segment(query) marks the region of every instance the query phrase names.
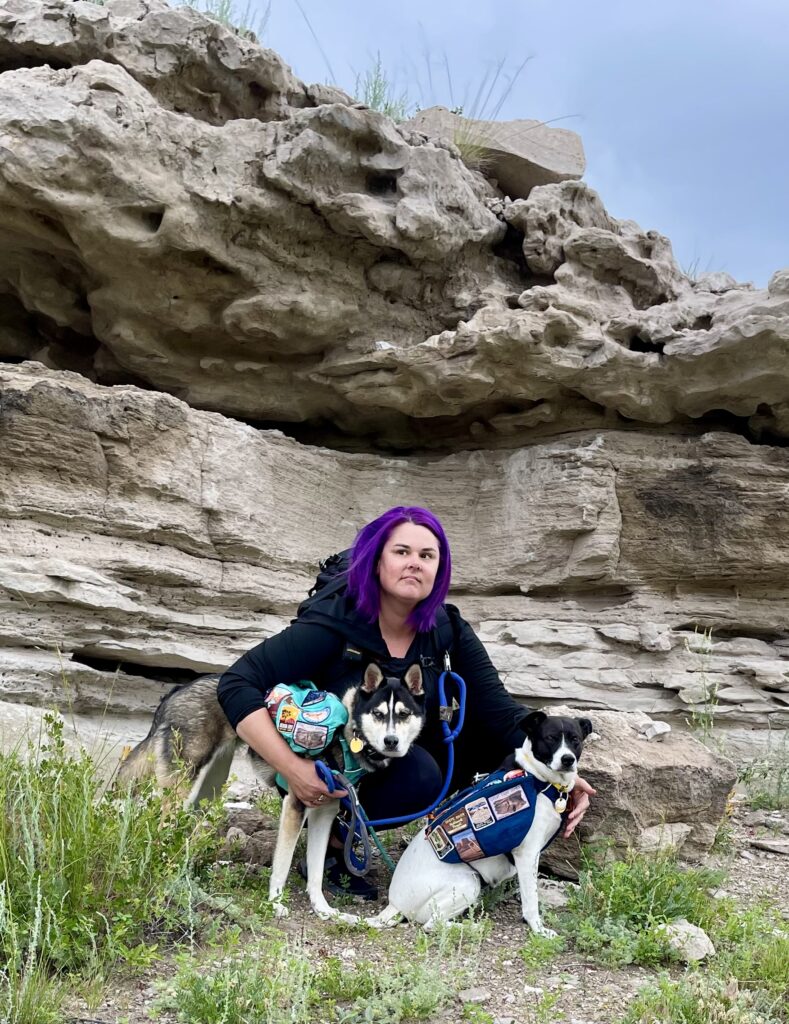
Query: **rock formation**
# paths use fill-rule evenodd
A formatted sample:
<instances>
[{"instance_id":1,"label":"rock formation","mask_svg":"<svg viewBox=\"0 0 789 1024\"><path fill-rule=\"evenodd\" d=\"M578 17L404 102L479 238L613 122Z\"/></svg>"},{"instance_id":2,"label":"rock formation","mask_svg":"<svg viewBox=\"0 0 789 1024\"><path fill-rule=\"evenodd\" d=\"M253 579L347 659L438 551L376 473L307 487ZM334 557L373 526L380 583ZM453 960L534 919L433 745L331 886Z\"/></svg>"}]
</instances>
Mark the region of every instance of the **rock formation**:
<instances>
[{"instance_id":1,"label":"rock formation","mask_svg":"<svg viewBox=\"0 0 789 1024\"><path fill-rule=\"evenodd\" d=\"M765 291L714 273L689 281L662 235L610 217L598 196L580 180L548 180L514 197L465 164L454 142L397 125L330 86L304 86L278 56L188 8L171 9L159 0L110 0L103 6L65 0L6 0L0 16L0 692L6 701L143 715L170 683L225 664L288 619L324 555L349 543L357 526L393 503L426 503L444 519L456 553L455 601L479 630L511 691L531 702L654 714L674 722L711 714L739 753L749 753L789 726L789 522L785 513L789 475L789 270L776 273Z\"/></svg>"}]
</instances>

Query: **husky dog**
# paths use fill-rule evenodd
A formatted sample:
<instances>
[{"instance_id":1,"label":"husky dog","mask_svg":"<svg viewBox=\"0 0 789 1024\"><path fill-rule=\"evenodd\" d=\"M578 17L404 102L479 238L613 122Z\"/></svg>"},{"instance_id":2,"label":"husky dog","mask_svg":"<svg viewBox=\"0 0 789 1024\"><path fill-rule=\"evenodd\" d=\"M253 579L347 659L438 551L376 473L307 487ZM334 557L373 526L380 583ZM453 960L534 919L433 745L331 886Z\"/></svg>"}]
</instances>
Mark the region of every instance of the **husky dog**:
<instances>
[{"instance_id":1,"label":"husky dog","mask_svg":"<svg viewBox=\"0 0 789 1024\"><path fill-rule=\"evenodd\" d=\"M177 788L185 781L192 787L185 801L187 806L218 794L227 778L238 738L217 700L218 675L200 677L187 685L174 688L160 701L147 736L132 750L119 769L118 780L125 785L152 775L162 788ZM410 666L402 678L387 677L375 662L368 665L358 686L348 688L342 700L349 717L342 731L343 742L366 773L386 766L392 758L404 757L419 734L425 721L422 673L418 663ZM308 895L318 915L356 922L357 917L333 910L322 893L323 870L331 827L338 810L338 802L331 800L321 807L308 809L289 793L284 799L270 882L270 898L279 917L288 913L281 899L299 833L306 819L309 823L307 850ZM250 749L256 773L265 785L272 785L275 774L269 765ZM323 759L343 766L345 758L337 735L331 746L320 754Z\"/></svg>"},{"instance_id":2,"label":"husky dog","mask_svg":"<svg viewBox=\"0 0 789 1024\"><path fill-rule=\"evenodd\" d=\"M148 735L135 746L121 764L118 773L118 782L130 784L153 776L160 788L178 790L186 783L192 788L185 801L188 806L196 804L202 797L217 795L227 778L238 738L217 700L218 675L205 675L188 684L175 687L164 696L156 710Z\"/></svg>"},{"instance_id":3,"label":"husky dog","mask_svg":"<svg viewBox=\"0 0 789 1024\"><path fill-rule=\"evenodd\" d=\"M349 714L343 738L363 769L369 772L386 766L391 759L405 756L420 732L425 722L424 697L421 668L418 663L410 666L402 678L386 677L378 665L373 663L366 668L360 686L347 691L343 700ZM326 852L333 822L338 812L338 804L333 800L319 807L306 808L292 793L284 798L270 880L269 898L278 917L287 916L288 910L282 902L282 895L293 858L296 843L304 822L308 822L307 845L307 890L311 905L317 914L324 919L333 918L348 923L358 923L358 916L340 912L331 906L325 898L322 887ZM337 739L326 753L328 760L343 764L341 745Z\"/></svg>"},{"instance_id":4,"label":"husky dog","mask_svg":"<svg viewBox=\"0 0 789 1024\"><path fill-rule=\"evenodd\" d=\"M448 810L436 812L431 823L413 838L399 861L391 881L387 908L366 923L376 927L390 927L403 917L430 928L465 911L475 903L484 883L494 886L517 874L524 920L536 934L551 936L556 934L542 924L538 904L537 877L540 852L556 834L561 826L569 792L575 784L577 764L584 738L592 732L592 722L585 718L550 717L538 710L525 719L526 736L521 747L498 770L452 801Z\"/></svg>"}]
</instances>

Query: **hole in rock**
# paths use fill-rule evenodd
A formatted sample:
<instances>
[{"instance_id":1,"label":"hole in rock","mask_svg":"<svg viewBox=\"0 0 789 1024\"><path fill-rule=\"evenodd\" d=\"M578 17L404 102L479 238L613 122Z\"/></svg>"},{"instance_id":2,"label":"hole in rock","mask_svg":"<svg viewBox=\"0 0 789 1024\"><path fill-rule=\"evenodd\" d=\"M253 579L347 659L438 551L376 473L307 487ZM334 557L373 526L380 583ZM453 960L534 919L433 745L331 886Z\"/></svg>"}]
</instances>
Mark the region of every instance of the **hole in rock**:
<instances>
[{"instance_id":1,"label":"hole in rock","mask_svg":"<svg viewBox=\"0 0 789 1024\"><path fill-rule=\"evenodd\" d=\"M523 276L528 277L532 276L527 264L523 251L524 234L511 224L507 224L505 234L502 240L491 248L494 255L516 265Z\"/></svg>"},{"instance_id":2,"label":"hole in rock","mask_svg":"<svg viewBox=\"0 0 789 1024\"><path fill-rule=\"evenodd\" d=\"M184 685L208 673L189 669L166 666L141 665L105 656L94 656L77 652L71 654L71 661L97 670L114 674L125 675L140 677L161 683L169 686Z\"/></svg>"},{"instance_id":3,"label":"hole in rock","mask_svg":"<svg viewBox=\"0 0 789 1024\"><path fill-rule=\"evenodd\" d=\"M251 81L248 86L250 95L256 100L263 104L268 100L270 93L259 82Z\"/></svg>"},{"instance_id":4,"label":"hole in rock","mask_svg":"<svg viewBox=\"0 0 789 1024\"><path fill-rule=\"evenodd\" d=\"M662 354L664 349L664 343L660 342L654 342L637 335L629 339L628 347L631 351L649 353L657 353Z\"/></svg>"},{"instance_id":5,"label":"hole in rock","mask_svg":"<svg viewBox=\"0 0 789 1024\"><path fill-rule=\"evenodd\" d=\"M9 55L4 59L0 61L0 74L9 71L24 69L30 69L40 67L49 67L53 70L64 70L73 66L68 62L54 60L49 57L45 58L31 55L24 55L18 54Z\"/></svg>"},{"instance_id":6,"label":"hole in rock","mask_svg":"<svg viewBox=\"0 0 789 1024\"><path fill-rule=\"evenodd\" d=\"M117 211L131 220L136 221L148 234L155 235L159 230L164 218L165 210L165 206L156 206L147 208L133 207L122 207Z\"/></svg>"},{"instance_id":7,"label":"hole in rock","mask_svg":"<svg viewBox=\"0 0 789 1024\"><path fill-rule=\"evenodd\" d=\"M202 251L183 251L182 258L196 267L217 275L226 276L234 276L235 272L232 268L228 267L209 253Z\"/></svg>"},{"instance_id":8,"label":"hole in rock","mask_svg":"<svg viewBox=\"0 0 789 1024\"><path fill-rule=\"evenodd\" d=\"M776 628L763 628L744 625L708 626L695 622L687 622L676 625L673 629L678 632L695 632L701 634L706 630L711 629L713 643L717 640L724 641L742 639L752 639L764 642L769 644L789 638L789 631Z\"/></svg>"},{"instance_id":9,"label":"hole in rock","mask_svg":"<svg viewBox=\"0 0 789 1024\"><path fill-rule=\"evenodd\" d=\"M371 174L367 176L366 185L368 191L374 195L385 195L392 194L397 192L397 175L393 174Z\"/></svg>"},{"instance_id":10,"label":"hole in rock","mask_svg":"<svg viewBox=\"0 0 789 1024\"><path fill-rule=\"evenodd\" d=\"M692 330L709 330L712 326L712 315L701 315L695 319L691 327Z\"/></svg>"}]
</instances>

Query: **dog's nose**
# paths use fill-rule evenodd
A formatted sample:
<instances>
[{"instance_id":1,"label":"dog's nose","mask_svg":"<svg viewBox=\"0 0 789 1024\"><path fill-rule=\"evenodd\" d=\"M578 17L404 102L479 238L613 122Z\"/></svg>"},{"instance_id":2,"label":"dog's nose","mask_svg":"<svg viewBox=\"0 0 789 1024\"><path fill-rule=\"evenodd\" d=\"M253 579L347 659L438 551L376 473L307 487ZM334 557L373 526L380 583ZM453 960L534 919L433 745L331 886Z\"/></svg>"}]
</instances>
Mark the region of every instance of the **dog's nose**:
<instances>
[{"instance_id":1,"label":"dog's nose","mask_svg":"<svg viewBox=\"0 0 789 1024\"><path fill-rule=\"evenodd\" d=\"M563 769L569 769L573 767L576 760L574 755L567 753L562 756L561 760L561 764Z\"/></svg>"},{"instance_id":2,"label":"dog's nose","mask_svg":"<svg viewBox=\"0 0 789 1024\"><path fill-rule=\"evenodd\" d=\"M393 734L384 736L384 745L387 750L395 750L398 746L399 741L397 736Z\"/></svg>"}]
</instances>

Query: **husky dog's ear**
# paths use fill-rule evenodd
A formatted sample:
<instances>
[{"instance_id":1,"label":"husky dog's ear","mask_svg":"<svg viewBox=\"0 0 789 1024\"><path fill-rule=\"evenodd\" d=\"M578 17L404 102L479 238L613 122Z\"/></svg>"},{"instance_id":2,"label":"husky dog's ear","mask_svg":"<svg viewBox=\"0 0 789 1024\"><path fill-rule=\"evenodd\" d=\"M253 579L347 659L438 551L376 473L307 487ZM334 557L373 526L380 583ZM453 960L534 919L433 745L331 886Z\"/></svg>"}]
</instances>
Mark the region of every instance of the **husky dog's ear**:
<instances>
[{"instance_id":1,"label":"husky dog's ear","mask_svg":"<svg viewBox=\"0 0 789 1024\"><path fill-rule=\"evenodd\" d=\"M590 735L593 730L593 725L591 720L587 718L578 718L577 721L581 731L582 737L585 738Z\"/></svg>"},{"instance_id":2,"label":"husky dog's ear","mask_svg":"<svg viewBox=\"0 0 789 1024\"><path fill-rule=\"evenodd\" d=\"M404 681L406 686L414 697L424 696L423 682L421 669L419 663L413 663L407 670L404 677Z\"/></svg>"},{"instance_id":3,"label":"husky dog's ear","mask_svg":"<svg viewBox=\"0 0 789 1024\"><path fill-rule=\"evenodd\" d=\"M527 737L531 740L548 716L543 712L538 710L530 713L521 723Z\"/></svg>"},{"instance_id":4,"label":"husky dog's ear","mask_svg":"<svg viewBox=\"0 0 789 1024\"><path fill-rule=\"evenodd\" d=\"M374 663L370 663L365 670L362 682L361 689L368 693L372 693L377 690L384 680L384 676L382 671L378 665Z\"/></svg>"}]
</instances>

